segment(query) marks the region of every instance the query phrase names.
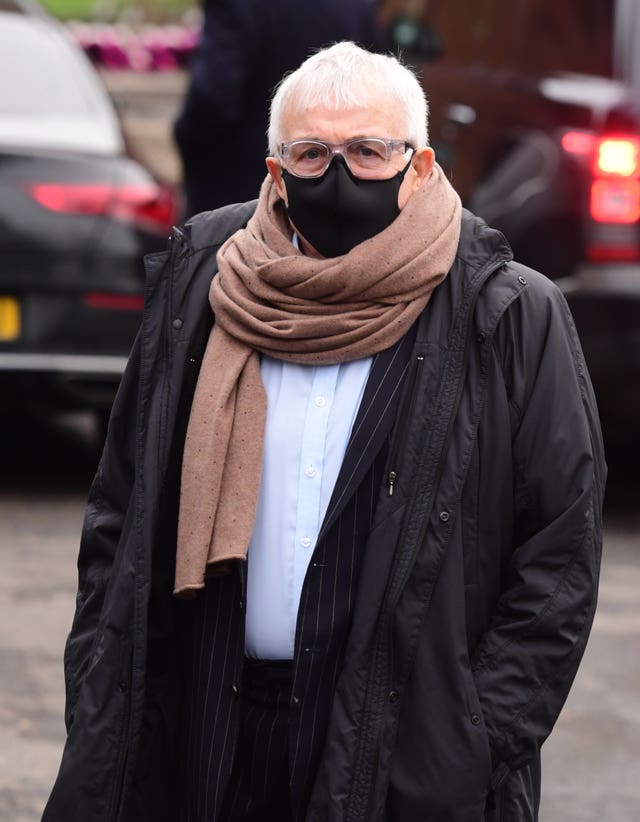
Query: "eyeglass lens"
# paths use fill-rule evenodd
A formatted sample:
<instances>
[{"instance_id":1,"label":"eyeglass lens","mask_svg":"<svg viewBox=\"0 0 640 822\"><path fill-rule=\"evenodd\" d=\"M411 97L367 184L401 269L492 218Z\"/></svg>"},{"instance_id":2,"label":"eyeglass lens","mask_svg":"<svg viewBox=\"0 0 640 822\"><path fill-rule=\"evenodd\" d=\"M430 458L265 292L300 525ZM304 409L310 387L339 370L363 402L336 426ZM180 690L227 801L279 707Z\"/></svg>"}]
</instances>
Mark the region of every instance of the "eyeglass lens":
<instances>
[{"instance_id":1,"label":"eyeglass lens","mask_svg":"<svg viewBox=\"0 0 640 822\"><path fill-rule=\"evenodd\" d=\"M323 173L327 167L334 152L344 156L353 174L370 175L385 170L389 163L390 151L384 140L370 139L352 141L343 147L331 149L323 143L310 141L300 141L290 144L288 154L288 162L291 172L299 176L315 176Z\"/></svg>"}]
</instances>

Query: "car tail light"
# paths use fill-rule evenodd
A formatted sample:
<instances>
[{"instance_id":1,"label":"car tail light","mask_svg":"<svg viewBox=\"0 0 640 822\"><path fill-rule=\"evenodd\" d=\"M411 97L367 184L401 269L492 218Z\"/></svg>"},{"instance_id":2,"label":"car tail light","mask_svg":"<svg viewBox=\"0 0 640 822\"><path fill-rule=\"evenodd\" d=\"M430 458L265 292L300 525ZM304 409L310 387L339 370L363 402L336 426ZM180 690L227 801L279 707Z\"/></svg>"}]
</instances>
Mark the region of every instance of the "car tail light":
<instances>
[{"instance_id":1,"label":"car tail light","mask_svg":"<svg viewBox=\"0 0 640 822\"><path fill-rule=\"evenodd\" d=\"M593 181L591 186L590 211L592 218L598 222L621 223L625 224L637 222L640 217L640 180L627 180L599 179Z\"/></svg>"},{"instance_id":2,"label":"car tail light","mask_svg":"<svg viewBox=\"0 0 640 822\"><path fill-rule=\"evenodd\" d=\"M608 176L629 178L638 176L640 169L639 157L640 153L640 143L637 139L623 138L602 138L597 142L594 158L594 175L600 177L609 177Z\"/></svg>"},{"instance_id":3,"label":"car tail light","mask_svg":"<svg viewBox=\"0 0 640 822\"><path fill-rule=\"evenodd\" d=\"M588 258L595 261L627 261L640 259L640 245L636 225L640 220L640 136L619 134L597 135L591 132L572 131L564 134L561 141L563 149L583 163L590 176L589 214L593 228L588 234L586 254Z\"/></svg>"},{"instance_id":4,"label":"car tail light","mask_svg":"<svg viewBox=\"0 0 640 822\"><path fill-rule=\"evenodd\" d=\"M167 234L176 220L178 212L176 197L170 188L158 184L126 185L59 183L30 183L27 187L31 195L41 206L55 212L82 215L101 215L110 216L122 221L132 223L147 231L162 235Z\"/></svg>"},{"instance_id":5,"label":"car tail light","mask_svg":"<svg viewBox=\"0 0 640 822\"><path fill-rule=\"evenodd\" d=\"M571 154L586 157L590 159L593 155L594 147L596 139L594 134L587 132L579 132L571 131L563 134L561 139L561 143L564 150Z\"/></svg>"},{"instance_id":6,"label":"car tail light","mask_svg":"<svg viewBox=\"0 0 640 822\"><path fill-rule=\"evenodd\" d=\"M596 222L620 224L635 223L640 217L640 140L630 137L607 136L595 140L592 164L593 179L591 184L590 211L591 216Z\"/></svg>"},{"instance_id":7,"label":"car tail light","mask_svg":"<svg viewBox=\"0 0 640 822\"><path fill-rule=\"evenodd\" d=\"M122 294L106 292L91 292L84 294L83 301L88 307L98 309L109 310L142 311L144 304L144 297L140 294Z\"/></svg>"}]
</instances>

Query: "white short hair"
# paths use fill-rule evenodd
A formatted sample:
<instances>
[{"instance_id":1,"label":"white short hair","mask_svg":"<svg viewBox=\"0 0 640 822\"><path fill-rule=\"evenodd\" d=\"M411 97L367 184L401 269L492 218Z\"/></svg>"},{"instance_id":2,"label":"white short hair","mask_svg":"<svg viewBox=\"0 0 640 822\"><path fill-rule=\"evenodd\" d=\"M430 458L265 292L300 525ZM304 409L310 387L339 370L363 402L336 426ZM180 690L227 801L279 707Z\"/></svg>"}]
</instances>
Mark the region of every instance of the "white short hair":
<instances>
[{"instance_id":1,"label":"white short hair","mask_svg":"<svg viewBox=\"0 0 640 822\"><path fill-rule=\"evenodd\" d=\"M397 103L404 116L406 133L398 136L416 147L428 145L428 106L423 89L413 72L394 57L370 52L352 42L344 41L320 50L303 62L299 68L285 76L276 88L271 105L268 137L270 154L275 156L282 141L282 122L284 114L291 104L303 109L320 105L330 108L365 108L385 97Z\"/></svg>"}]
</instances>

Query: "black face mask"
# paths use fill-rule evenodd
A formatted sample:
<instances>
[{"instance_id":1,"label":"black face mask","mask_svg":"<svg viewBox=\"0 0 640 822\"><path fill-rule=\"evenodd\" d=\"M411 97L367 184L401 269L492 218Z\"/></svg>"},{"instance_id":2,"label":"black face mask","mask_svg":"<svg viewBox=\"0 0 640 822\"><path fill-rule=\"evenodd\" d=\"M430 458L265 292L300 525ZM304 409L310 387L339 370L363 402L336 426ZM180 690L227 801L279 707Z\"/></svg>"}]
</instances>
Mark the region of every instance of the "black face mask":
<instances>
[{"instance_id":1,"label":"black face mask","mask_svg":"<svg viewBox=\"0 0 640 822\"><path fill-rule=\"evenodd\" d=\"M398 192L411 161L403 169L391 178L382 180L365 180L354 177L340 155L333 158L325 174L316 178L299 178L282 169L289 202L287 212L293 225L319 253L326 257L334 257L348 253L352 248L377 234L390 225L399 214Z\"/></svg>"}]
</instances>

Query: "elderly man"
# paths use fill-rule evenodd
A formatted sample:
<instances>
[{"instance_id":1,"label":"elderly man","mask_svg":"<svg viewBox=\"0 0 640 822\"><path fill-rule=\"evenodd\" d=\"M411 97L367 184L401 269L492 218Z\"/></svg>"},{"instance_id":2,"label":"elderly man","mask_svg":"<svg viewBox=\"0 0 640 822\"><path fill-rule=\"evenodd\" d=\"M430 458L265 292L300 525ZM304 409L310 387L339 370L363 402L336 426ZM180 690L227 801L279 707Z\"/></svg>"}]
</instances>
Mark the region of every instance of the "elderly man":
<instances>
[{"instance_id":1,"label":"elderly man","mask_svg":"<svg viewBox=\"0 0 640 822\"><path fill-rule=\"evenodd\" d=\"M68 741L44 819L83 822L244 822L267 819L315 822L529 822L538 818L540 747L554 725L579 665L595 610L605 467L594 399L567 305L548 279L513 262L505 239L462 208L427 144L425 99L416 78L397 61L342 42L314 55L281 83L272 102L268 172L258 201L198 215L174 234L169 252L148 258L148 299L141 330L115 403L102 459L92 489L81 542L77 610L65 653ZM228 163L243 164L230 145Z\"/></svg>"}]
</instances>

